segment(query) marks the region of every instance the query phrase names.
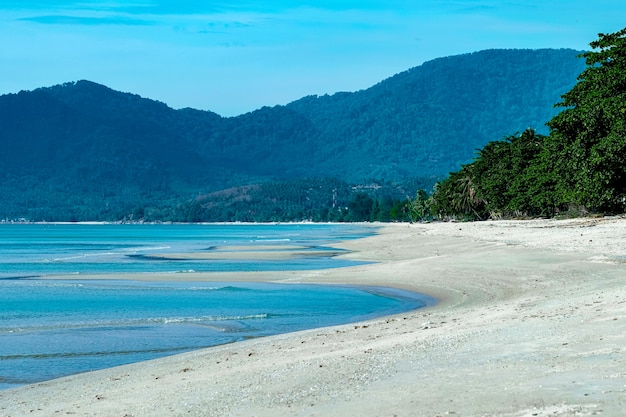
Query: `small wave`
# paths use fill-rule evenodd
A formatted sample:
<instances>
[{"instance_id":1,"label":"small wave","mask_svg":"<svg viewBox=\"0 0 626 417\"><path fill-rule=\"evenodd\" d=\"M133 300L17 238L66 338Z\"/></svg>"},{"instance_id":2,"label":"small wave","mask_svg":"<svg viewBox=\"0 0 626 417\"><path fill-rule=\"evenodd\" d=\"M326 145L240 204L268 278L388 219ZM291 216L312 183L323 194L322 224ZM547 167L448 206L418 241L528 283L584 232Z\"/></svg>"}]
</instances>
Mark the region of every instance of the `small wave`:
<instances>
[{"instance_id":1,"label":"small wave","mask_svg":"<svg viewBox=\"0 0 626 417\"><path fill-rule=\"evenodd\" d=\"M42 275L25 276L1 278L0 280L13 281L18 285L22 287L53 288L71 288L84 287L84 284L79 282L48 280L42 280L41 277L52 277L55 275L47 275ZM78 272L73 273L69 272L67 273L63 273L63 275L78 275Z\"/></svg>"},{"instance_id":2,"label":"small wave","mask_svg":"<svg viewBox=\"0 0 626 417\"><path fill-rule=\"evenodd\" d=\"M194 317L165 318L160 318L150 319L147 321L154 323L170 324L187 323L201 323L205 322L228 321L256 320L260 320L269 318L269 314L265 313L261 313L257 314L247 315L223 316L216 316Z\"/></svg>"},{"instance_id":3,"label":"small wave","mask_svg":"<svg viewBox=\"0 0 626 417\"><path fill-rule=\"evenodd\" d=\"M38 262L45 263L55 263L72 261L98 257L112 256L117 254L113 252L101 252L99 253L89 253L76 255L72 256L52 258L46 258Z\"/></svg>"},{"instance_id":4,"label":"small wave","mask_svg":"<svg viewBox=\"0 0 626 417\"><path fill-rule=\"evenodd\" d=\"M46 263L65 262L85 259L90 258L120 256L126 256L130 254L137 254L141 252L148 252L166 250L171 249L171 246L163 245L165 246L139 247L131 247L113 251L99 251L86 253L82 253L70 256L50 258L44 258L38 262Z\"/></svg>"},{"instance_id":5,"label":"small wave","mask_svg":"<svg viewBox=\"0 0 626 417\"><path fill-rule=\"evenodd\" d=\"M135 247L127 248L121 251L121 253L125 254L129 252L133 253L149 251L153 251L166 250L171 249L171 246L165 245L164 246L142 247Z\"/></svg>"},{"instance_id":6,"label":"small wave","mask_svg":"<svg viewBox=\"0 0 626 417\"><path fill-rule=\"evenodd\" d=\"M270 318L269 313L257 313L259 314L241 315L236 315L230 316L226 315L190 317L163 317L141 318L120 320L102 321L79 323L73 323L69 324L65 323L39 326L35 325L22 327L0 327L0 334L11 334L31 332L40 332L66 330L95 330L128 327L135 327L159 325L185 324L202 325L207 325L214 322L239 321L252 320L262 320Z\"/></svg>"},{"instance_id":7,"label":"small wave","mask_svg":"<svg viewBox=\"0 0 626 417\"><path fill-rule=\"evenodd\" d=\"M199 291L216 291L220 289L222 287L184 287L179 289L182 289L180 290Z\"/></svg>"},{"instance_id":8,"label":"small wave","mask_svg":"<svg viewBox=\"0 0 626 417\"><path fill-rule=\"evenodd\" d=\"M221 318L217 318L219 319L216 321L239 320L250 320L265 319L270 318L270 315L266 313L262 313L258 314L251 315L231 316L225 316Z\"/></svg>"}]
</instances>

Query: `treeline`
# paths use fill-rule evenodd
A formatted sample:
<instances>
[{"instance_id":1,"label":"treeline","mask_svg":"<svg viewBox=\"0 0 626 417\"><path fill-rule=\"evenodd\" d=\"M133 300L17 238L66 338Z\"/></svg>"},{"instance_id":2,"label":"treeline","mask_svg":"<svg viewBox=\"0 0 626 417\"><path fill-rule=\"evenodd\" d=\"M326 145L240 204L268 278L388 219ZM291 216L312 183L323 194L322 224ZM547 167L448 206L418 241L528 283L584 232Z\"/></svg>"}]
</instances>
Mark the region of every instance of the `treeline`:
<instances>
[{"instance_id":1,"label":"treeline","mask_svg":"<svg viewBox=\"0 0 626 417\"><path fill-rule=\"evenodd\" d=\"M171 218L175 221L196 222L296 222L304 221L319 222L375 222L410 221L409 212L410 201L406 198L402 199L387 197L379 199L372 197L365 193L355 193L351 200L341 205L326 200L321 204L313 206L306 204L294 204L274 199L260 199L256 198L222 206L218 205L204 205L197 201L179 206L177 210L178 215Z\"/></svg>"},{"instance_id":2,"label":"treeline","mask_svg":"<svg viewBox=\"0 0 626 417\"><path fill-rule=\"evenodd\" d=\"M166 194L157 195L146 193L137 188L125 188L122 193L111 193L106 190L99 196L93 198L78 194L67 201L68 206L60 208L51 204L57 197L48 195L58 191L46 183L40 183L32 177L29 182L33 191L21 196L30 206L26 211L21 208L22 203L8 199L4 201L4 210L14 214L0 217L0 222L24 219L28 221L83 221L97 219L104 221L143 222L292 222L309 221L316 222L409 221L410 197L416 188L424 188L433 183L431 178L408 180L402 183L371 181L365 184L356 185L332 178L312 178L266 182L230 188L186 199L168 198ZM0 183L0 194L4 185Z\"/></svg>"},{"instance_id":3,"label":"treeline","mask_svg":"<svg viewBox=\"0 0 626 417\"><path fill-rule=\"evenodd\" d=\"M412 205L423 209L416 218L454 218L472 220L506 217L530 217L545 216L552 217L566 213L574 215L621 213L626 212L626 28L613 34L600 34L598 39L590 44L593 50L580 55L586 61L586 68L578 78L577 84L562 96L562 101L555 106L564 109L547 123L550 130L549 135L541 135L530 129L502 140L490 142L478 151L474 160L438 183L430 197L422 193L413 200Z\"/></svg>"},{"instance_id":4,"label":"treeline","mask_svg":"<svg viewBox=\"0 0 626 417\"><path fill-rule=\"evenodd\" d=\"M338 179L322 178L303 179L269 182L232 188L200 196L173 207L151 207L135 210L128 220L198 222L276 222L305 221L322 222L409 221L410 191L429 183L430 179L409 181L403 184L379 182L372 182L365 185L352 185Z\"/></svg>"}]
</instances>

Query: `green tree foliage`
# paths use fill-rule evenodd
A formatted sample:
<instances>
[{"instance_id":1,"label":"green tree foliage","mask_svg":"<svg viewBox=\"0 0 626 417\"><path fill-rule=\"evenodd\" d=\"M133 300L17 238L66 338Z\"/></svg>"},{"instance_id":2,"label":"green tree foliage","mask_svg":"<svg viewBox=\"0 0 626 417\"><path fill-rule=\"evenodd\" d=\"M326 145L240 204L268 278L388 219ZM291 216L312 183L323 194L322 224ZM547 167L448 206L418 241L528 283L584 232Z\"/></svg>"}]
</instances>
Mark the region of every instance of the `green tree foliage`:
<instances>
[{"instance_id":1,"label":"green tree foliage","mask_svg":"<svg viewBox=\"0 0 626 417\"><path fill-rule=\"evenodd\" d=\"M430 202L431 210L434 214L441 218L461 218L465 220L479 220L483 219L484 213L484 203L477 193L473 164L463 165L462 170L451 173L449 177L436 185L435 190Z\"/></svg>"},{"instance_id":2,"label":"green tree foliage","mask_svg":"<svg viewBox=\"0 0 626 417\"><path fill-rule=\"evenodd\" d=\"M407 204L408 213L409 219L413 222L428 220L431 218L429 198L427 192L420 188L417 192L415 199L409 200Z\"/></svg>"},{"instance_id":3,"label":"green tree foliage","mask_svg":"<svg viewBox=\"0 0 626 417\"><path fill-rule=\"evenodd\" d=\"M578 78L578 82L575 87L565 94L559 106L566 108L548 123L551 130L549 145L551 156L559 162L555 168L559 175L558 189L561 199L583 205L593 211L620 211L624 209L624 199L626 192L626 28L612 34L600 34L598 39L590 44L594 50L582 54L586 61L587 68Z\"/></svg>"},{"instance_id":4,"label":"green tree foliage","mask_svg":"<svg viewBox=\"0 0 626 417\"><path fill-rule=\"evenodd\" d=\"M499 141L491 142L477 152L474 162L463 166L461 170L450 174L448 178L438 184L431 201L436 213L441 217L455 217L471 220L506 217L552 215L555 210L555 203L552 197L554 193L554 173L549 170L544 170L547 159L545 152L546 136L537 134L533 129L527 129L521 134L511 136Z\"/></svg>"},{"instance_id":5,"label":"green tree foliage","mask_svg":"<svg viewBox=\"0 0 626 417\"><path fill-rule=\"evenodd\" d=\"M347 220L357 222L369 221L372 214L376 215L379 207L375 207L375 202L372 198L367 195L363 193L358 193L350 203L348 207L349 213Z\"/></svg>"},{"instance_id":6,"label":"green tree foliage","mask_svg":"<svg viewBox=\"0 0 626 417\"><path fill-rule=\"evenodd\" d=\"M499 141L490 142L477 152L475 160L436 185L430 207L441 217L453 217L471 219L506 216L551 216L570 207L582 207L585 212L623 212L626 208L626 28L614 34L600 34L598 39L590 44L594 50L582 54L587 66L578 78L578 83L562 96L563 101L556 105L564 109L549 121L550 135L544 136L529 128L520 135L514 135Z\"/></svg>"},{"instance_id":7,"label":"green tree foliage","mask_svg":"<svg viewBox=\"0 0 626 417\"><path fill-rule=\"evenodd\" d=\"M539 171L529 169L537 162L544 145L545 136L537 134L533 129L527 129L522 134L510 136L502 141L491 142L478 152L478 156L471 166L476 187L475 193L485 206L483 216L489 215L495 217L502 215L512 216L517 215L543 215L543 206L539 205L533 196L536 191L536 183L541 180Z\"/></svg>"},{"instance_id":8,"label":"green tree foliage","mask_svg":"<svg viewBox=\"0 0 626 417\"><path fill-rule=\"evenodd\" d=\"M324 178L308 178L306 179L277 181L232 188L200 196L177 206L170 210L143 210L145 220L165 220L195 222L269 222L294 221L333 222L406 221L405 210L395 210L402 202L399 197L405 190L390 184L378 186L374 188L352 186L340 180Z\"/></svg>"}]
</instances>

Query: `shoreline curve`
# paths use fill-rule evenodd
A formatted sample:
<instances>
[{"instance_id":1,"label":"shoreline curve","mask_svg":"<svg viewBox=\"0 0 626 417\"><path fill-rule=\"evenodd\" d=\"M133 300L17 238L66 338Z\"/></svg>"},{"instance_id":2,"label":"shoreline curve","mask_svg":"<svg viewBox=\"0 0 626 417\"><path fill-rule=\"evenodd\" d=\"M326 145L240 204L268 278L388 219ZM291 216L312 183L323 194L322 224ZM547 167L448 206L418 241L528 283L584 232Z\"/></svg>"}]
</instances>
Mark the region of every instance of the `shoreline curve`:
<instances>
[{"instance_id":1,"label":"shoreline curve","mask_svg":"<svg viewBox=\"0 0 626 417\"><path fill-rule=\"evenodd\" d=\"M0 416L45 416L72 413L97 416L121 415L146 416L346 416L427 416L442 415L485 416L550 416L591 415L622 416L626 409L626 218L598 219L507 221L471 223L395 224L382 226L376 235L340 243L337 248L350 250L340 257L376 263L327 270L244 273L177 274L175 278L185 280L291 282L392 287L428 295L439 300L436 305L409 312L352 324L304 331L239 342L130 365L87 373L0 392ZM162 279L173 280L171 273Z\"/></svg>"}]
</instances>

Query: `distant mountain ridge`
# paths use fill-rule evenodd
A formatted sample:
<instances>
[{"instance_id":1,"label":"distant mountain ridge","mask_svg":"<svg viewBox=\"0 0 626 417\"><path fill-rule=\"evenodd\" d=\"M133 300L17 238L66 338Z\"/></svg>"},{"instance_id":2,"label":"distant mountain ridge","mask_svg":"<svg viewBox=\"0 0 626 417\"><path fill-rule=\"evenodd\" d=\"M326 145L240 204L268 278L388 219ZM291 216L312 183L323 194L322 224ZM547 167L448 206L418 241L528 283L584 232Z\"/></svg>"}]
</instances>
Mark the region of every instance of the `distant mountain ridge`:
<instances>
[{"instance_id":1,"label":"distant mountain ridge","mask_svg":"<svg viewBox=\"0 0 626 417\"><path fill-rule=\"evenodd\" d=\"M419 177L426 186L472 159L475 150L486 143L531 127L545 133L544 124L558 112L552 106L574 85L585 64L576 50L490 50L433 60L384 80L368 89L352 93L304 97L285 106L267 107L236 117L225 118L211 112L189 109L174 110L162 103L131 94L118 92L87 80L0 96L0 191L5 199L0 206L0 218L26 217L31 218L114 219L127 212L148 206L174 206L185 201L234 187L278 181L326 178L357 184L368 182L404 183Z\"/></svg>"}]
</instances>

